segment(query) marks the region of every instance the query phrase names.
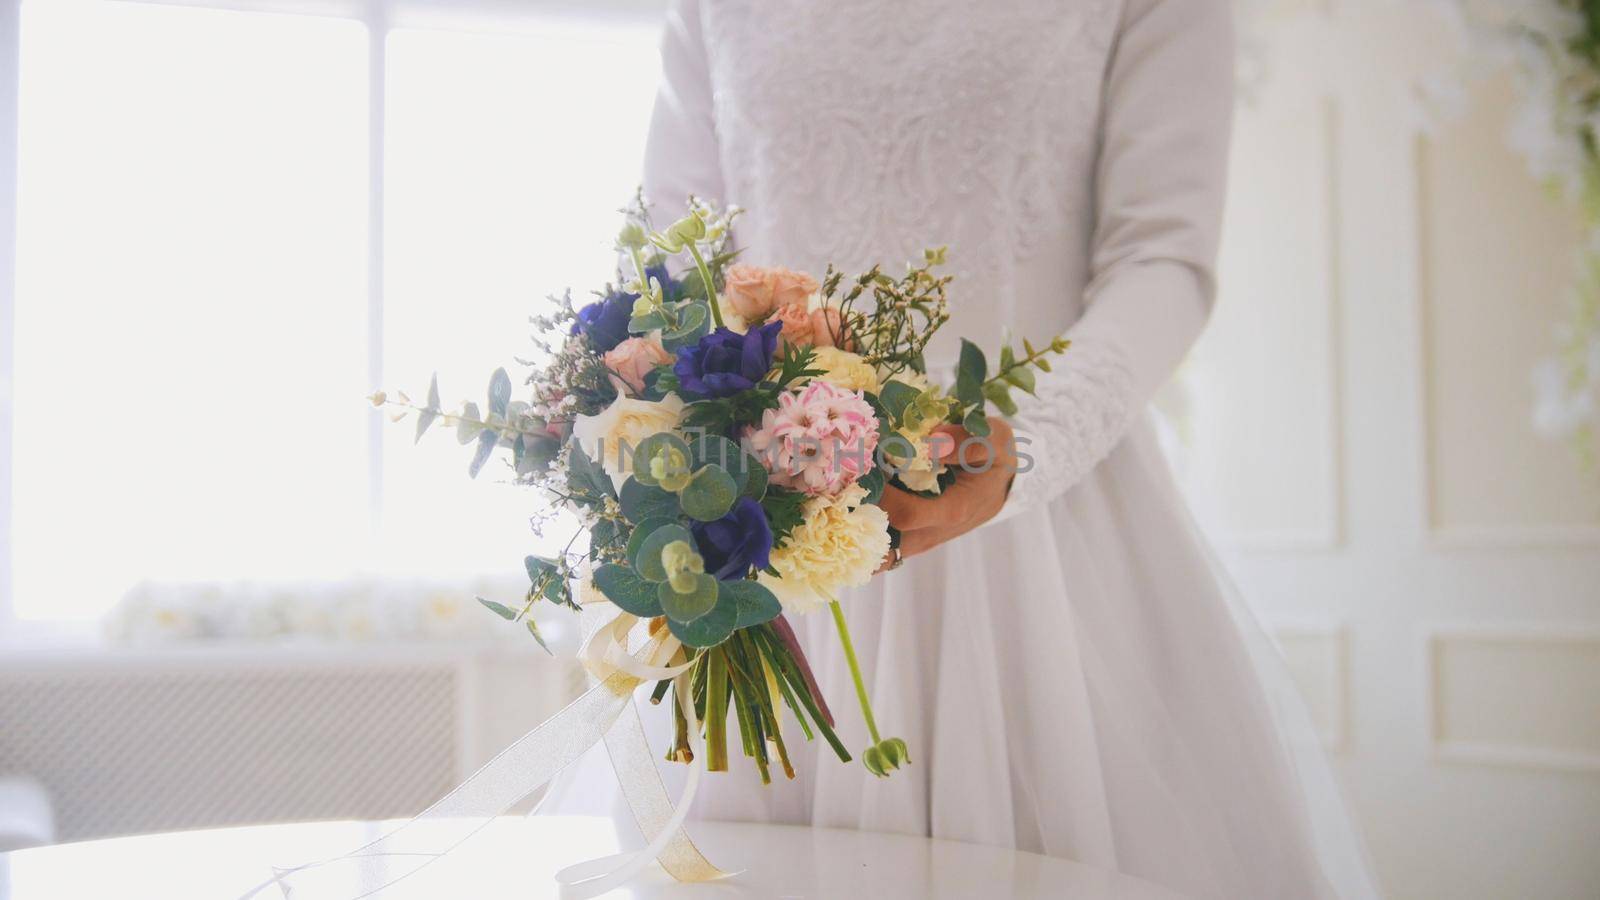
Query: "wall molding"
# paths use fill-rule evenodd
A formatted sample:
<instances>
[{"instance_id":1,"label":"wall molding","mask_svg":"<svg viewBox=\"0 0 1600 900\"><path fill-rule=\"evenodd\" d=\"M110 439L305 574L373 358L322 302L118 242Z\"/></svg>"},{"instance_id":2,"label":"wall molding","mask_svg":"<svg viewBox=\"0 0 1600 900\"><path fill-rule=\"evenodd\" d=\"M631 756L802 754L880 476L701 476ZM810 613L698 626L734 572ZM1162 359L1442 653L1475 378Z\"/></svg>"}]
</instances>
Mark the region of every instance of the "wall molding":
<instances>
[{"instance_id":1,"label":"wall molding","mask_svg":"<svg viewBox=\"0 0 1600 900\"><path fill-rule=\"evenodd\" d=\"M1437 390L1433 377L1434 355L1431 339L1437 296L1435 265L1430 249L1436 224L1427 200L1437 189L1427 151L1440 139L1418 128L1412 140L1413 189L1416 214L1414 249L1416 264L1414 308L1415 395L1419 412L1416 470L1418 476L1420 507L1416 514L1423 549L1435 551L1549 549L1600 547L1600 523L1538 523L1495 525L1441 525L1437 516L1436 450L1439 442L1433 420Z\"/></svg>"},{"instance_id":2,"label":"wall molding","mask_svg":"<svg viewBox=\"0 0 1600 900\"><path fill-rule=\"evenodd\" d=\"M1448 644L1490 644L1538 646L1543 645L1565 645L1588 646L1600 658L1600 627L1586 624L1513 624L1509 625L1442 624L1425 627L1422 636L1424 735L1428 758L1435 763L1476 765L1558 773L1600 773L1600 753L1523 744L1451 738L1443 733L1441 649Z\"/></svg>"}]
</instances>

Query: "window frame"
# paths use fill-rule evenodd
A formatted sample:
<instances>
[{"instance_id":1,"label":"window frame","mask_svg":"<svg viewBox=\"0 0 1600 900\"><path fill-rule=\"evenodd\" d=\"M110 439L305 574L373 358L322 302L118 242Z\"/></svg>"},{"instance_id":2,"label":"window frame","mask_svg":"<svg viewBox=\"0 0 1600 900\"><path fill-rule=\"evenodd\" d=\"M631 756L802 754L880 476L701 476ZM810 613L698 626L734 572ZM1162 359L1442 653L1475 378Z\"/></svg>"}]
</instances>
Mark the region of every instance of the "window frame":
<instances>
[{"instance_id":1,"label":"window frame","mask_svg":"<svg viewBox=\"0 0 1600 900\"><path fill-rule=\"evenodd\" d=\"M398 28L420 28L505 33L528 32L559 18L625 25L660 21L666 0L244 0L113 0L130 2L348 19L364 24L367 34L367 66L368 147L366 273L366 375L372 391L384 382L384 246L387 59L388 36ZM26 625L16 618L13 590L13 450L18 162L19 148L18 122L22 0L0 0L0 632L16 633ZM383 416L371 415L366 432L369 528L376 530L382 519L384 453Z\"/></svg>"}]
</instances>

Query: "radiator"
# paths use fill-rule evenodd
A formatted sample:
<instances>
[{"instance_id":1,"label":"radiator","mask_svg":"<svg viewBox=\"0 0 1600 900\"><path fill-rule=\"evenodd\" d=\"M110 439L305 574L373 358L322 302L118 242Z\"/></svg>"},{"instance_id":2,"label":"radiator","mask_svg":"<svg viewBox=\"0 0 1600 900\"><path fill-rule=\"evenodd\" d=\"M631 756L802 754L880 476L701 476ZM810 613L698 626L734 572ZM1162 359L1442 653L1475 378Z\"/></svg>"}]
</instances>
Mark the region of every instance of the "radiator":
<instances>
[{"instance_id":1,"label":"radiator","mask_svg":"<svg viewBox=\"0 0 1600 900\"><path fill-rule=\"evenodd\" d=\"M423 809L510 739L555 709L577 682L570 669L547 659L422 648L328 648L290 652L262 647L96 653L60 660L6 661L0 668L0 775L21 774L43 783L55 807L58 839L66 841L141 832L314 819L378 819L410 816Z\"/></svg>"}]
</instances>

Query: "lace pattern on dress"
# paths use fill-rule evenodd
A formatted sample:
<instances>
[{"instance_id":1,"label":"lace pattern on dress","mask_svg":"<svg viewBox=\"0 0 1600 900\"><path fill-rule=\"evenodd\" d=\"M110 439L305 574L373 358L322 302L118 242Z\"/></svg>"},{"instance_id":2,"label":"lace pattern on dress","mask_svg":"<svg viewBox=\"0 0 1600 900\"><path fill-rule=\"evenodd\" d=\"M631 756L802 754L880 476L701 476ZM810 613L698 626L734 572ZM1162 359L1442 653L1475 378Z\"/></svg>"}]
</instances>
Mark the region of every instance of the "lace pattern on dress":
<instances>
[{"instance_id":1,"label":"lace pattern on dress","mask_svg":"<svg viewBox=\"0 0 1600 900\"><path fill-rule=\"evenodd\" d=\"M1037 397L1023 397L1014 424L1020 452L1032 458L1032 468L1019 473L1002 513L1003 518L1043 504L1067 491L1110 454L1127 429L1134 411L1135 391L1132 368L1123 350L1110 342L1076 340L1053 372L1039 376L1036 386Z\"/></svg>"},{"instance_id":2,"label":"lace pattern on dress","mask_svg":"<svg viewBox=\"0 0 1600 900\"><path fill-rule=\"evenodd\" d=\"M1093 207L1088 196L1102 80L1121 0L1084 0L1063 4L1024 0L993 0L977 5L946 0L913 0L903 3L806 2L776 3L767 0L705 0L703 19L728 201L751 207L741 234L764 251L781 253L794 264L816 267L828 260L850 268L919 257L926 241L948 242L959 277L981 291L1005 291L1010 265L1059 235L1078 212Z\"/></svg>"}]
</instances>

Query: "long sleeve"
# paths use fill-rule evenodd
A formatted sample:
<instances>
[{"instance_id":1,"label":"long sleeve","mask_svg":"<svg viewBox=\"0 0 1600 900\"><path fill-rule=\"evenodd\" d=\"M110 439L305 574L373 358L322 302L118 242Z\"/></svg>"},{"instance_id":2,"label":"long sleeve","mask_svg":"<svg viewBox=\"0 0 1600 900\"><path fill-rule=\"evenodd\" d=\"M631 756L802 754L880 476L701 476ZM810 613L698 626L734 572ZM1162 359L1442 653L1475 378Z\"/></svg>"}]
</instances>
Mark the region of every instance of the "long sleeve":
<instances>
[{"instance_id":1,"label":"long sleeve","mask_svg":"<svg viewBox=\"0 0 1600 900\"><path fill-rule=\"evenodd\" d=\"M673 0L667 13L661 45L662 76L649 128L644 161L643 186L646 198L658 207L658 220L669 221L682 213L689 195L725 202L707 56L703 39L698 0Z\"/></svg>"},{"instance_id":2,"label":"long sleeve","mask_svg":"<svg viewBox=\"0 0 1600 900\"><path fill-rule=\"evenodd\" d=\"M1111 452L1159 386L1169 378L1203 328L1215 293L1214 262L1219 234L1233 102L1232 29L1229 0L1127 0L1105 83L1100 154L1096 171L1096 216L1085 314L1067 333L1073 345L1037 383L1037 397L1024 398L1015 424L1025 461L999 520L1046 503L1073 486Z\"/></svg>"}]
</instances>

